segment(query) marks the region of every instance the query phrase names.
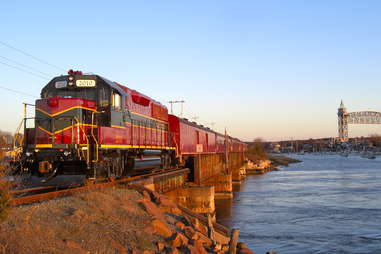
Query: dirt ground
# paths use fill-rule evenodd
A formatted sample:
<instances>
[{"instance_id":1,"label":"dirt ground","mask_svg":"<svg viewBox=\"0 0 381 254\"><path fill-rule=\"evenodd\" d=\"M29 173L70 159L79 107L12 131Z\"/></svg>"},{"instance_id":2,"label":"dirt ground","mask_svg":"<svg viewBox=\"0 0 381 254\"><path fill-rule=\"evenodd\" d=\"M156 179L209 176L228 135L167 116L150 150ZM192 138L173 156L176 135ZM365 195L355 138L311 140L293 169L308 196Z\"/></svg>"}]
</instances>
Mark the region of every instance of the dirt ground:
<instances>
[{"instance_id":1,"label":"dirt ground","mask_svg":"<svg viewBox=\"0 0 381 254\"><path fill-rule=\"evenodd\" d=\"M167 197L140 186L122 186L96 191L79 193L75 195L39 203L12 208L4 221L0 223L0 254L85 254L140 254L173 253L201 254L214 253L223 254L229 252L229 237L218 237L218 234L212 234L213 240L207 236L214 229L210 229L198 219L205 221L206 218L193 215L184 208L180 207ZM243 243L237 243L238 253L250 254L254 253Z\"/></svg>"},{"instance_id":2,"label":"dirt ground","mask_svg":"<svg viewBox=\"0 0 381 254\"><path fill-rule=\"evenodd\" d=\"M18 207L11 210L7 220L0 224L0 253L14 254L47 253L123 253L129 249L146 250L156 250L155 242L159 241L158 236L142 231L150 222L150 216L137 201L143 198L138 191L122 188L116 189L85 193L32 205Z\"/></svg>"}]
</instances>

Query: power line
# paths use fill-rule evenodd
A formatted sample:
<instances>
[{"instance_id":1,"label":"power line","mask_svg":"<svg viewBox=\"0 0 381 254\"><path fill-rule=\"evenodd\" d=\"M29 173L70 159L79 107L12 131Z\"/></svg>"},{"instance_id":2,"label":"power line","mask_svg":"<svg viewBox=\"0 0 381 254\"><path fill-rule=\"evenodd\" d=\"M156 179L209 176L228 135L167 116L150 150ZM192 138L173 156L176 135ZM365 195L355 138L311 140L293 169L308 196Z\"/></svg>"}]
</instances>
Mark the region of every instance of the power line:
<instances>
[{"instance_id":1,"label":"power line","mask_svg":"<svg viewBox=\"0 0 381 254\"><path fill-rule=\"evenodd\" d=\"M180 103L181 105L181 112L180 117L183 117L183 103L185 103L185 101L183 100L179 101L171 101L167 102L170 103L171 107L171 114L173 114L173 104Z\"/></svg>"},{"instance_id":2,"label":"power line","mask_svg":"<svg viewBox=\"0 0 381 254\"><path fill-rule=\"evenodd\" d=\"M2 58L8 61L21 66L25 68L29 69L33 71L41 74L48 77L51 77L52 75L42 72L34 68L24 64L18 62L6 57L0 55L0 58Z\"/></svg>"},{"instance_id":3,"label":"power line","mask_svg":"<svg viewBox=\"0 0 381 254\"><path fill-rule=\"evenodd\" d=\"M3 64L4 65L18 70L29 74L34 76L47 80L45 79L49 79L48 78L39 74L34 73L30 71L24 69L13 65L7 64L9 63L5 63L0 61L0 64Z\"/></svg>"},{"instance_id":4,"label":"power line","mask_svg":"<svg viewBox=\"0 0 381 254\"><path fill-rule=\"evenodd\" d=\"M12 89L2 86L0 86L0 90L1 89L9 91L23 95L35 98L39 98L40 97L36 96L20 91Z\"/></svg>"},{"instance_id":5,"label":"power line","mask_svg":"<svg viewBox=\"0 0 381 254\"><path fill-rule=\"evenodd\" d=\"M30 57L39 62L52 67L61 71L63 71L65 72L66 70L60 67L43 60L28 53L22 50L12 46L4 42L0 41L0 44L16 51L25 55L26 56Z\"/></svg>"}]
</instances>

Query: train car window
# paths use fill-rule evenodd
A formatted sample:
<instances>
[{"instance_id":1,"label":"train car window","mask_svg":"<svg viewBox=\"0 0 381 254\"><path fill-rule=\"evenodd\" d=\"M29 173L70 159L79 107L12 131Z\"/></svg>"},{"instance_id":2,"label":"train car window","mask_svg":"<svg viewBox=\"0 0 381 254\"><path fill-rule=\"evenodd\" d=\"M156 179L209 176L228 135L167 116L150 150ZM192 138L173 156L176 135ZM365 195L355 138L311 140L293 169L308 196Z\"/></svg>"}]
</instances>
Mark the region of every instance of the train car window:
<instances>
[{"instance_id":1,"label":"train car window","mask_svg":"<svg viewBox=\"0 0 381 254\"><path fill-rule=\"evenodd\" d=\"M113 91L112 96L112 105L115 110L121 110L122 103L121 102L121 96L115 91Z\"/></svg>"}]
</instances>

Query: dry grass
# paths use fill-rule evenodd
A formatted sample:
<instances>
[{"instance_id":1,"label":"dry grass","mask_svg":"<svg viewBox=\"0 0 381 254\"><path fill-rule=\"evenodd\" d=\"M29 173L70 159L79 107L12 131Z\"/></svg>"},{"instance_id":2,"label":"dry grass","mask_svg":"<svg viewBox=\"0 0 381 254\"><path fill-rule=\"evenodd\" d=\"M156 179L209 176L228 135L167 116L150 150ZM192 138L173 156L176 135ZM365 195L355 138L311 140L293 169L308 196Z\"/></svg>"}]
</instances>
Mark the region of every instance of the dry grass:
<instances>
[{"instance_id":1,"label":"dry grass","mask_svg":"<svg viewBox=\"0 0 381 254\"><path fill-rule=\"evenodd\" d=\"M7 183L6 183L1 180L0 181L0 222L6 219L8 213L10 209L10 203L9 205L10 199L9 192Z\"/></svg>"},{"instance_id":2,"label":"dry grass","mask_svg":"<svg viewBox=\"0 0 381 254\"><path fill-rule=\"evenodd\" d=\"M5 166L3 163L3 157L1 153L0 156L0 222L6 218L8 212L10 207L9 202L10 202L9 187L8 183L4 180L5 174Z\"/></svg>"},{"instance_id":3,"label":"dry grass","mask_svg":"<svg viewBox=\"0 0 381 254\"><path fill-rule=\"evenodd\" d=\"M116 188L116 189L85 193L33 205L14 208L11 212L9 218L0 224L0 253L14 254L33 253L125 253L128 249L149 250L155 250L155 243L159 240L154 235L146 233L142 230L151 221L149 216L136 202L142 198L141 194L133 190Z\"/></svg>"},{"instance_id":4,"label":"dry grass","mask_svg":"<svg viewBox=\"0 0 381 254\"><path fill-rule=\"evenodd\" d=\"M247 155L248 159L254 162L261 161L259 160L264 160L268 159L268 156L263 147L261 144L253 144L255 145L250 145L248 148Z\"/></svg>"}]
</instances>

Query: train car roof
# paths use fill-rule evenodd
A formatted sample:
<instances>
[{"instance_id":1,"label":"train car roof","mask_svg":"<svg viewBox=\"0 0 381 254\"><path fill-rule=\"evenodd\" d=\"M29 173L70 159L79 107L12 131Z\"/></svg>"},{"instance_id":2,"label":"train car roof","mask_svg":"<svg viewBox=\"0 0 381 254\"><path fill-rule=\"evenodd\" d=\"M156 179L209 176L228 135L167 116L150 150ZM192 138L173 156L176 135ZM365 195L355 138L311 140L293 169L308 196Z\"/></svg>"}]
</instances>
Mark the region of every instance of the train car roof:
<instances>
[{"instance_id":1,"label":"train car roof","mask_svg":"<svg viewBox=\"0 0 381 254\"><path fill-rule=\"evenodd\" d=\"M180 121L189 125L196 128L201 129L206 131L211 132L219 136L224 137L225 137L225 135L213 130L208 127L203 126L196 123L197 122L192 122L185 118L179 118ZM228 137L232 140L237 141L241 143L246 143L236 138L232 137L228 135Z\"/></svg>"},{"instance_id":2,"label":"train car roof","mask_svg":"<svg viewBox=\"0 0 381 254\"><path fill-rule=\"evenodd\" d=\"M213 130L208 127L206 127L202 125L197 124L196 122L192 122L190 121L186 118L179 118L180 121L189 125L196 128L201 129L205 131L212 132L218 134L217 132Z\"/></svg>"}]
</instances>

